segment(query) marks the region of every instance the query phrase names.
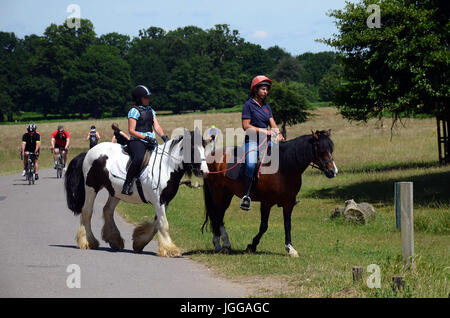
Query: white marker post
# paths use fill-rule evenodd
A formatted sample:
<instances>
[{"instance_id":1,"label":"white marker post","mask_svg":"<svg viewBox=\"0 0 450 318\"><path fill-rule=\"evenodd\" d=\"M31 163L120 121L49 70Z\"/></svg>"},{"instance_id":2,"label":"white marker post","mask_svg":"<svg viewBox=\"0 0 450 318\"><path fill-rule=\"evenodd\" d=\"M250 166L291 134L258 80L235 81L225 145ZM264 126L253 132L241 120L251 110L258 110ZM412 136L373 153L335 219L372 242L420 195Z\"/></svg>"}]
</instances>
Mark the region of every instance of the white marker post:
<instances>
[{"instance_id":1,"label":"white marker post","mask_svg":"<svg viewBox=\"0 0 450 318\"><path fill-rule=\"evenodd\" d=\"M403 254L403 261L405 265L409 268L412 264L412 258L414 255L414 232L413 209L413 182L396 182L395 185L395 200L396 216L397 224L400 223L401 229L402 250ZM400 222L397 221L400 216Z\"/></svg>"}]
</instances>

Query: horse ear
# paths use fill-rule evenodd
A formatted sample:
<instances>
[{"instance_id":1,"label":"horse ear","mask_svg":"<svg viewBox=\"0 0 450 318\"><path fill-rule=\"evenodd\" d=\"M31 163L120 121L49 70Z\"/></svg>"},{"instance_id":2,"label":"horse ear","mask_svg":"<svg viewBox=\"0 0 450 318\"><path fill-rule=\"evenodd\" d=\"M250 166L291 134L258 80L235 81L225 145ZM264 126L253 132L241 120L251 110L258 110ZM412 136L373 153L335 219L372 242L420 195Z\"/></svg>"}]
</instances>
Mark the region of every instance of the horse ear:
<instances>
[{"instance_id":1,"label":"horse ear","mask_svg":"<svg viewBox=\"0 0 450 318\"><path fill-rule=\"evenodd\" d=\"M313 136L317 141L319 138L318 136L316 131L315 133L312 129L311 131Z\"/></svg>"},{"instance_id":2,"label":"horse ear","mask_svg":"<svg viewBox=\"0 0 450 318\"><path fill-rule=\"evenodd\" d=\"M326 136L328 136L328 138L331 134L331 130L330 128L327 132L326 130Z\"/></svg>"}]
</instances>

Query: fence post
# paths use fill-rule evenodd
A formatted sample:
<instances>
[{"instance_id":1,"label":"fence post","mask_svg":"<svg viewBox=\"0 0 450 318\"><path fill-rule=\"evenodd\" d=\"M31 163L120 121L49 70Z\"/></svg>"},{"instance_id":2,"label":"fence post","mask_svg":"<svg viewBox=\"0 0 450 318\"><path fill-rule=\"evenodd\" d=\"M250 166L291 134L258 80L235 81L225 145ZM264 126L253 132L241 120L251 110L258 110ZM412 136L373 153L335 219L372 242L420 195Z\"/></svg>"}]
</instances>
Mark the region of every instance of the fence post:
<instances>
[{"instance_id":1,"label":"fence post","mask_svg":"<svg viewBox=\"0 0 450 318\"><path fill-rule=\"evenodd\" d=\"M412 258L414 254L414 232L413 209L413 182L397 182L395 185L395 193L396 215L397 217L397 206L398 208L398 213L400 217L401 236L402 244L403 261L405 265L409 268L412 264Z\"/></svg>"}]
</instances>

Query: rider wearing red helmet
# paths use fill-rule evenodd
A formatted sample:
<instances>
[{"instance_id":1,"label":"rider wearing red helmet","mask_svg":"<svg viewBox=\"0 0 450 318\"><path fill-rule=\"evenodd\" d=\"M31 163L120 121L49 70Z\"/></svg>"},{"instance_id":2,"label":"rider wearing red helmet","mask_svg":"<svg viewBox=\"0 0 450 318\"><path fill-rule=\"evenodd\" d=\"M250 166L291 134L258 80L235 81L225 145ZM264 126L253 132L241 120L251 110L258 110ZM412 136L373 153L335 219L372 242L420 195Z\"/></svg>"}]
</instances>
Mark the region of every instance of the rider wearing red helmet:
<instances>
[{"instance_id":1,"label":"rider wearing red helmet","mask_svg":"<svg viewBox=\"0 0 450 318\"><path fill-rule=\"evenodd\" d=\"M269 139L272 135L276 135L279 141L284 140L273 117L270 106L266 102L266 98L272 85L272 80L266 76L260 75L252 79L250 90L251 96L244 105L242 111L242 128L246 131L245 144L245 153L248 153L246 157L246 171L244 181L244 185L247 193L242 198L240 207L244 210L249 210L251 205L250 193L251 191L258 154L257 146L263 141L259 139L259 134L267 135ZM249 150L256 149L253 151Z\"/></svg>"}]
</instances>

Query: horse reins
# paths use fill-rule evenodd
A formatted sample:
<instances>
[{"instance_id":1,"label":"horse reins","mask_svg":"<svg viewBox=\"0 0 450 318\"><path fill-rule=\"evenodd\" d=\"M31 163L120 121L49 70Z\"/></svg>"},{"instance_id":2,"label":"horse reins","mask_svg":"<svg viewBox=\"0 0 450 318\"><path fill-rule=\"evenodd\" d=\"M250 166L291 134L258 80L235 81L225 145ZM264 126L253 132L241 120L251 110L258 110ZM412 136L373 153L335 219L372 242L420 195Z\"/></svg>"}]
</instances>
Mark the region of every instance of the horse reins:
<instances>
[{"instance_id":1,"label":"horse reins","mask_svg":"<svg viewBox=\"0 0 450 318\"><path fill-rule=\"evenodd\" d=\"M210 171L209 174L217 174L226 172L231 170L238 166L246 157L249 153L258 149L262 147L267 140L268 138L268 136L266 136L266 137L262 143L258 146L255 148L251 149L245 153L243 157L235 164L231 167L223 170L217 171ZM267 149L266 147L266 151L267 153ZM262 163L261 164L262 166Z\"/></svg>"}]
</instances>

